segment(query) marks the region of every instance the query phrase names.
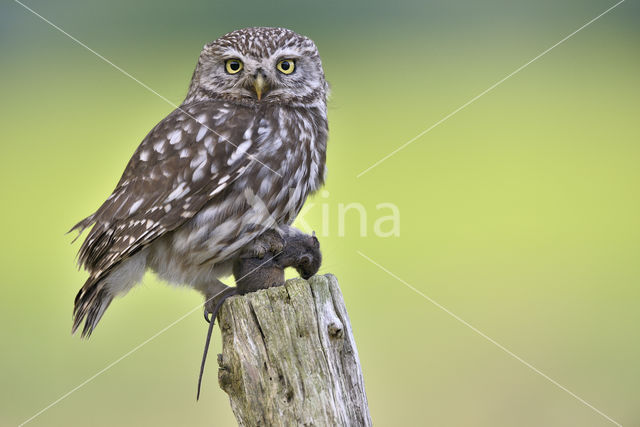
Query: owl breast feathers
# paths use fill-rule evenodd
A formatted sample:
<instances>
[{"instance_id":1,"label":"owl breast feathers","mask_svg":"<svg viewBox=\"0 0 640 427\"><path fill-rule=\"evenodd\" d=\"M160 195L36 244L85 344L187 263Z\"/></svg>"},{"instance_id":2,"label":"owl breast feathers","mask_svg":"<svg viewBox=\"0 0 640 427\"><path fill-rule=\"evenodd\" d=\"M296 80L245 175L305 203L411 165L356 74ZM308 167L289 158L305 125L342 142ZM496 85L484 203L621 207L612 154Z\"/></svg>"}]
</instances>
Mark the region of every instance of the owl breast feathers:
<instances>
[{"instance_id":1,"label":"owl breast feathers","mask_svg":"<svg viewBox=\"0 0 640 427\"><path fill-rule=\"evenodd\" d=\"M79 252L79 262L91 274L76 298L74 312L74 332L84 320L83 336L90 335L114 296L124 293L141 280L147 267L169 282L187 284L207 294L207 287L229 272L234 258L240 250L270 226L292 223L309 194L317 190L324 181L327 134L326 105L326 84L315 46L309 39L284 29L254 28L231 33L206 46L201 54L185 102L152 129L134 153L114 191L96 212L72 228L81 231L93 225ZM295 64L296 80L277 70L283 57ZM239 77L224 71L230 57L244 65ZM256 80L260 82L264 95L255 88Z\"/></svg>"}]
</instances>

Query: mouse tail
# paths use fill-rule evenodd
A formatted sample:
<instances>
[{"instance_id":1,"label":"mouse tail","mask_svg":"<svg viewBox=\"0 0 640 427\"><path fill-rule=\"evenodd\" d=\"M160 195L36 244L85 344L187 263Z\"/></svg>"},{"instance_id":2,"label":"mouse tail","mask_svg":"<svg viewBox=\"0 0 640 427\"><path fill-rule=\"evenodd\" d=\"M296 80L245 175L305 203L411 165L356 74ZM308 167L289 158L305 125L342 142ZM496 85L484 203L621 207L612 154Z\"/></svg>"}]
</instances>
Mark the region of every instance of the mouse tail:
<instances>
[{"instance_id":1,"label":"mouse tail","mask_svg":"<svg viewBox=\"0 0 640 427\"><path fill-rule=\"evenodd\" d=\"M200 369L197 387L197 395L196 399L199 400L203 375L207 356L211 338L214 324L217 317L219 311L226 299L230 297L238 294L237 288L233 287L225 290L216 305L212 313L209 321L209 325L203 354Z\"/></svg>"}]
</instances>

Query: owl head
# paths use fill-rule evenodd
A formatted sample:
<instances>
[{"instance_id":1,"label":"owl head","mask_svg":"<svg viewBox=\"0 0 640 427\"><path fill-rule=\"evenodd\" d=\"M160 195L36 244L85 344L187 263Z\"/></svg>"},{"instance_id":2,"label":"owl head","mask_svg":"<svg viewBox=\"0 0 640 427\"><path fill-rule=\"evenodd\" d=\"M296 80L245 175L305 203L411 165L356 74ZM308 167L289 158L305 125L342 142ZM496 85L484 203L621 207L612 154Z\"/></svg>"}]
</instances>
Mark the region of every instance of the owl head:
<instances>
[{"instance_id":1,"label":"owl head","mask_svg":"<svg viewBox=\"0 0 640 427\"><path fill-rule=\"evenodd\" d=\"M318 103L325 104L328 88L318 51L313 41L306 37L284 28L253 27L234 31L204 46L196 67L185 103L209 99L222 99L256 105L272 103L309 106Z\"/></svg>"}]
</instances>

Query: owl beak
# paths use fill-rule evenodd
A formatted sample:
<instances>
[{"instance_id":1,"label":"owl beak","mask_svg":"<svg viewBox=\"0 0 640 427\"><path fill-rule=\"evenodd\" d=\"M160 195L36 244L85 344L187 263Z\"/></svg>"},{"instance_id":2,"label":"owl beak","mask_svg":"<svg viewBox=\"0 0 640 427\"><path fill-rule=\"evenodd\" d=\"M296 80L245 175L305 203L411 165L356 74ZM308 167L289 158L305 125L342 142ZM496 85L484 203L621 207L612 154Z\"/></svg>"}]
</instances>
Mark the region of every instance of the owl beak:
<instances>
[{"instance_id":1,"label":"owl beak","mask_svg":"<svg viewBox=\"0 0 640 427\"><path fill-rule=\"evenodd\" d=\"M253 86L255 90L258 100L261 100L262 96L262 95L266 90L268 85L264 77L260 72L255 78L253 82Z\"/></svg>"}]
</instances>

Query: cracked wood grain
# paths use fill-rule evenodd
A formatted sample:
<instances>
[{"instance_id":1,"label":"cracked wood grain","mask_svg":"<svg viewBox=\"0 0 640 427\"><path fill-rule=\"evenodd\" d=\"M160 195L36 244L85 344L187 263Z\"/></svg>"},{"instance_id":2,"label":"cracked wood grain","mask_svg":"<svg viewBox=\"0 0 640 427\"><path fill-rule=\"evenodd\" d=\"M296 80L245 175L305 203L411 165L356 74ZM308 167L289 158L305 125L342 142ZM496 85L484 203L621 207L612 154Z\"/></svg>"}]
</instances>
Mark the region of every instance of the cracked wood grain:
<instances>
[{"instance_id":1,"label":"cracked wood grain","mask_svg":"<svg viewBox=\"0 0 640 427\"><path fill-rule=\"evenodd\" d=\"M293 278L283 286L271 288L228 299L220 311L223 349L218 358L220 387L229 395L231 406L240 426L370 426L371 422L358 354L349 319L338 283L334 275L313 276L309 281Z\"/></svg>"}]
</instances>

